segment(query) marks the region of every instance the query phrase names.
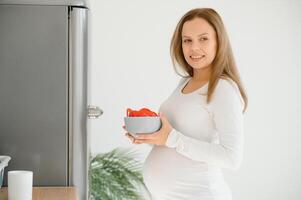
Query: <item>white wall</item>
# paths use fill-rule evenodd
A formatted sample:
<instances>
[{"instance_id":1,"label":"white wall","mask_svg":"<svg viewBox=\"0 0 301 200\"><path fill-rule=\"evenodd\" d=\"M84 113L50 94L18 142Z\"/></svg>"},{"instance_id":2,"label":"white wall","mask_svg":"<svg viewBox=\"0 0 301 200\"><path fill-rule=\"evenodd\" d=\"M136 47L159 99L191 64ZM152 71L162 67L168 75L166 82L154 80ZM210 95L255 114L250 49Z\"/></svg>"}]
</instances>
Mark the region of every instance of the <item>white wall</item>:
<instances>
[{"instance_id":1,"label":"white wall","mask_svg":"<svg viewBox=\"0 0 301 200\"><path fill-rule=\"evenodd\" d=\"M240 72L249 96L249 105L245 118L245 154L244 161L240 169L236 171L224 171L226 179L232 189L234 200L281 200L285 199L296 200L301 198L301 148L299 144L301 140L301 120L300 116L301 108L300 82L297 78L301 72L300 50L301 42L300 38L301 32L301 3L296 0L282 0L250 1L246 3L230 1L182 1L178 0L152 1L124 1L112 0L108 1L90 0L91 8L91 45L90 104L97 105L104 110L104 114L99 120L90 120L91 134L91 147L93 154L100 152L105 152L119 146L134 146L124 137L123 124L123 118L127 107L135 109L147 107L157 111L160 105L170 94L176 85L179 77L174 73L169 54L170 40L176 24L182 15L190 9L198 7L212 7L219 12L225 23ZM150 149L145 145L135 145L140 152L142 161Z\"/></svg>"}]
</instances>

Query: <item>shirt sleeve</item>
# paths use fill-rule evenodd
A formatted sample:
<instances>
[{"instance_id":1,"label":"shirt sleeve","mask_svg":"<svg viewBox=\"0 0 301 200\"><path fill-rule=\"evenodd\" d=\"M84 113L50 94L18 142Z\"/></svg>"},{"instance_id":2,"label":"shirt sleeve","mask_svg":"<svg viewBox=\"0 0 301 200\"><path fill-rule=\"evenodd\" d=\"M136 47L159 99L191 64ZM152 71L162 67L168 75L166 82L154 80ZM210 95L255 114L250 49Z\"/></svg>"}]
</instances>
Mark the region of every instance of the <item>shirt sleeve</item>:
<instances>
[{"instance_id":1,"label":"shirt sleeve","mask_svg":"<svg viewBox=\"0 0 301 200\"><path fill-rule=\"evenodd\" d=\"M166 142L166 147L175 148L177 152L193 160L205 162L224 168L235 170L239 168L241 164L243 155L243 141L244 143L243 134L243 102L238 89L233 84L226 80L220 79L213 94L212 100L209 104L211 110L216 132L219 139L219 144L202 141L189 137L180 132L175 129L172 130L169 135Z\"/></svg>"}]
</instances>

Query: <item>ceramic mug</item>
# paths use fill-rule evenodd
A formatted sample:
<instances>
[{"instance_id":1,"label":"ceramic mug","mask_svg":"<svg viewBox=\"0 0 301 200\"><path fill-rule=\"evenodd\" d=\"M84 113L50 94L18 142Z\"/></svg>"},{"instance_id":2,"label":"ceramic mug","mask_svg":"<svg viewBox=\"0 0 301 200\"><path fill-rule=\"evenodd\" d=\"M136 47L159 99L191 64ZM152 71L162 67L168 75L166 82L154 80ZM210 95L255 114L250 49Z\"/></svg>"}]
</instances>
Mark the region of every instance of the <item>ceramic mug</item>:
<instances>
[{"instance_id":1,"label":"ceramic mug","mask_svg":"<svg viewBox=\"0 0 301 200\"><path fill-rule=\"evenodd\" d=\"M17 170L13 171L8 171L8 199L11 200L32 200L32 194L33 176L33 172L31 171L26 171Z\"/></svg>"}]
</instances>

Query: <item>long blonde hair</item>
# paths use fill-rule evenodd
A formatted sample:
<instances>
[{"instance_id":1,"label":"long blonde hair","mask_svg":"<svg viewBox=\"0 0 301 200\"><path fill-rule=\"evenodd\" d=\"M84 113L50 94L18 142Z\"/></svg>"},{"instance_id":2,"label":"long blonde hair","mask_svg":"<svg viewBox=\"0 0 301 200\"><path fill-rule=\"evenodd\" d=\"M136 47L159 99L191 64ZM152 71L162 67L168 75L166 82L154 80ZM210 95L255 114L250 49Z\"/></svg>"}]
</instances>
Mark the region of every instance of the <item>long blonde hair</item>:
<instances>
[{"instance_id":1,"label":"long blonde hair","mask_svg":"<svg viewBox=\"0 0 301 200\"><path fill-rule=\"evenodd\" d=\"M244 106L243 113L246 109L248 104L248 99L237 69L228 36L222 20L218 13L214 9L210 8L198 8L189 11L181 18L177 25L172 38L170 47L170 51L173 64L175 70L177 74L183 77L177 68L177 63L181 69L188 73L192 78L193 74L193 69L186 61L183 54L182 47L182 32L183 26L186 21L192 20L197 17L201 18L207 21L214 29L216 33L217 39L217 50L216 55L212 63L212 68L211 75L208 86L207 103L211 102L212 95L217 84L219 79L221 78L225 79L229 78L233 80L237 85L244 101Z\"/></svg>"}]
</instances>

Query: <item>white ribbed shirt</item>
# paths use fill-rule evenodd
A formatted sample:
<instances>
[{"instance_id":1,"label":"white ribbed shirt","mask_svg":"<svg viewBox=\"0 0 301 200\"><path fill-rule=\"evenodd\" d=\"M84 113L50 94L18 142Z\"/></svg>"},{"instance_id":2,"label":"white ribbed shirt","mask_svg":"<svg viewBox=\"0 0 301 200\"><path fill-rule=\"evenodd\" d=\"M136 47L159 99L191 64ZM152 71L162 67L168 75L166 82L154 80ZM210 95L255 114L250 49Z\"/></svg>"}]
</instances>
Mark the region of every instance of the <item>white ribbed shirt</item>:
<instances>
[{"instance_id":1,"label":"white ribbed shirt","mask_svg":"<svg viewBox=\"0 0 301 200\"><path fill-rule=\"evenodd\" d=\"M238 169L242 161L243 155L243 109L244 103L237 86L235 82L229 79L219 79L218 83L213 93L212 100L208 105L206 102L206 93L208 89L208 83L190 93L184 94L182 90L191 78L182 78L176 88L172 93L161 105L159 111L165 114L173 128L166 141L166 146L154 146L146 159L143 170L144 181L155 200L181 200L185 199L194 200L214 200L219 199L228 200L232 199L231 191L224 180L221 168L232 169Z\"/></svg>"}]
</instances>

